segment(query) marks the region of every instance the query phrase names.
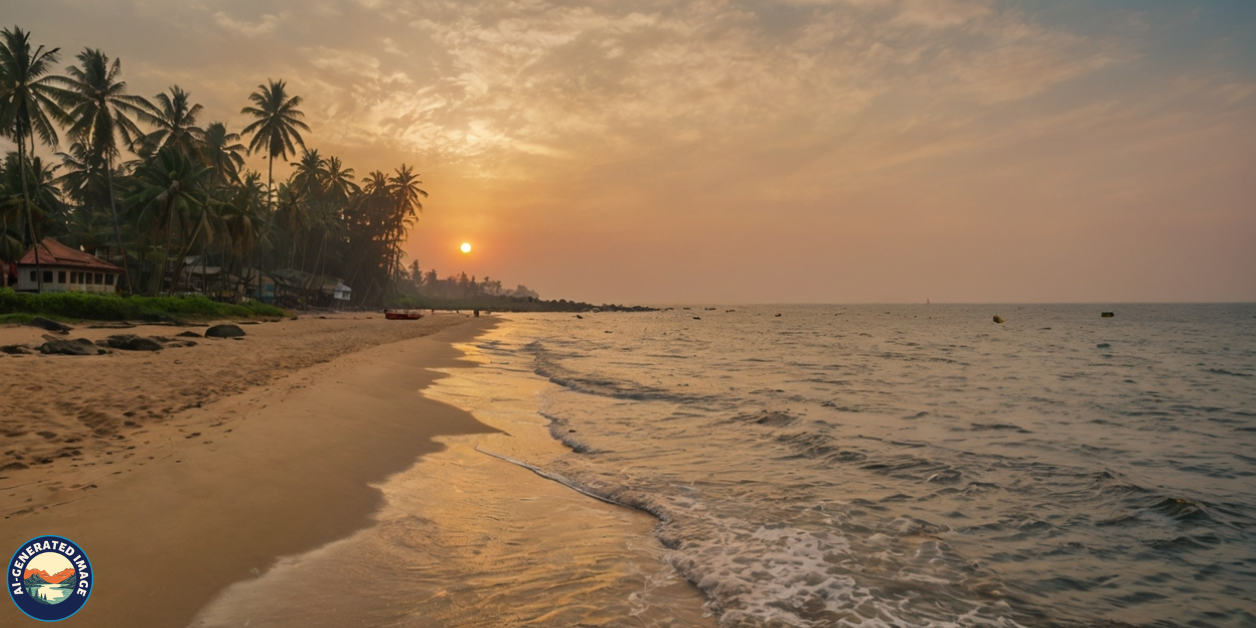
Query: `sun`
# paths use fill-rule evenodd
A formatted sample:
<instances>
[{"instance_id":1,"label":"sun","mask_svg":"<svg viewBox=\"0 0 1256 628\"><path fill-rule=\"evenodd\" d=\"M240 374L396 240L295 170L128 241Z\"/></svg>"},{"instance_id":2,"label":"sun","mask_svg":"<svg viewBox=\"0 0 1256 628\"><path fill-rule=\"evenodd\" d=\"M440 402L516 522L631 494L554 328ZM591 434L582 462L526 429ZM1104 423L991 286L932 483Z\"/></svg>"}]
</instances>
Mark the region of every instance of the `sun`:
<instances>
[{"instance_id":1,"label":"sun","mask_svg":"<svg viewBox=\"0 0 1256 628\"><path fill-rule=\"evenodd\" d=\"M466 254L470 252L472 248L471 244L467 242L461 243L460 249L462 253Z\"/></svg>"}]
</instances>

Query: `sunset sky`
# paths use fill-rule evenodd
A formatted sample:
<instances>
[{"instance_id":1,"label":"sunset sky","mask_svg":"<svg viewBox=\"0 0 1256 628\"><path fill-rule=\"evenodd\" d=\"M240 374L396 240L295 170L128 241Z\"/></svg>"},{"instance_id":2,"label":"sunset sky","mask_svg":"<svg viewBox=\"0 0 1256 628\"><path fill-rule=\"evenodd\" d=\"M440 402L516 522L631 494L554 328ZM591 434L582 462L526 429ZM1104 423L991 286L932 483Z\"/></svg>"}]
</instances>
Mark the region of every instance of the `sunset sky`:
<instances>
[{"instance_id":1,"label":"sunset sky","mask_svg":"<svg viewBox=\"0 0 1256 628\"><path fill-rule=\"evenodd\" d=\"M61 47L64 62L86 46L120 58L131 91L149 97L176 83L206 107L203 124L220 120L239 131L247 95L268 78L283 79L306 101L307 145L343 159L359 174L413 164L431 195L406 250L423 267L526 284L546 297L622 303L1255 301L1256 297L1256 2L869 0L661 2L430 2L418 0L203 0L0 0L2 22L32 31L34 42Z\"/></svg>"}]
</instances>

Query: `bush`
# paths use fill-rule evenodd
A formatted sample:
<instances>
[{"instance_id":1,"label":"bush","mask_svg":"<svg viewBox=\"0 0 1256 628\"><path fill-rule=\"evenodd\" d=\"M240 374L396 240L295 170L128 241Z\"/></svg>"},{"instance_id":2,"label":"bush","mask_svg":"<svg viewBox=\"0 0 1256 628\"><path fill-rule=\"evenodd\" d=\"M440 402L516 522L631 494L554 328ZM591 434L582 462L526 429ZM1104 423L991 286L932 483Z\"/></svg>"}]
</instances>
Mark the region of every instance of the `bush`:
<instances>
[{"instance_id":1,"label":"bush","mask_svg":"<svg viewBox=\"0 0 1256 628\"><path fill-rule=\"evenodd\" d=\"M126 297L76 292L66 293L18 293L8 288L0 290L0 315L21 314L52 316L71 319L94 320L162 320L172 318L231 318L261 316L274 317L287 315L282 309L254 301L244 305L234 305L216 302L200 295L185 297Z\"/></svg>"}]
</instances>

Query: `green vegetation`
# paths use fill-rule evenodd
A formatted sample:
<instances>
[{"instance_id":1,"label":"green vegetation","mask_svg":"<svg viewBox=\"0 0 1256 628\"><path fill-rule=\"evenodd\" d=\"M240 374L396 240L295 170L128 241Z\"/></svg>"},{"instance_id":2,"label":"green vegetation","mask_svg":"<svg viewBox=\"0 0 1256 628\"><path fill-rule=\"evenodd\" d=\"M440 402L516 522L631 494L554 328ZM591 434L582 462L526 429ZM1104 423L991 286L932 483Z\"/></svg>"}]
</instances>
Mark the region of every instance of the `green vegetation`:
<instances>
[{"instance_id":1,"label":"green vegetation","mask_svg":"<svg viewBox=\"0 0 1256 628\"><path fill-rule=\"evenodd\" d=\"M120 60L86 47L58 73L61 49L34 44L30 33L16 26L0 30L0 135L11 139L17 147L0 163L0 260L14 261L45 236L88 252L97 251L124 269L119 290L153 297L198 291L232 303L257 292L262 277L297 276L308 278L291 300L327 304L324 278L340 278L353 288L354 306L379 305L397 292L395 279L404 274L401 246L417 219L425 193L418 175L405 163L390 173L375 171L360 179L338 159L305 146L302 98L289 92L284 80L269 80L250 95L242 112L253 120L240 135L216 121L202 127L205 110L178 84L149 99L128 92ZM296 158L293 175L286 181L273 180L274 160ZM63 134L67 147L54 165L33 155L39 144L59 151ZM243 168L247 151L267 158L267 176Z\"/></svg>"},{"instance_id":2,"label":"green vegetation","mask_svg":"<svg viewBox=\"0 0 1256 628\"><path fill-rule=\"evenodd\" d=\"M286 316L284 310L258 302L252 302L242 305L234 305L216 302L202 296L178 297L127 297L81 293L18 293L10 289L0 289L0 322L29 322L35 315L64 320L120 320L151 321L178 319L208 319Z\"/></svg>"}]
</instances>

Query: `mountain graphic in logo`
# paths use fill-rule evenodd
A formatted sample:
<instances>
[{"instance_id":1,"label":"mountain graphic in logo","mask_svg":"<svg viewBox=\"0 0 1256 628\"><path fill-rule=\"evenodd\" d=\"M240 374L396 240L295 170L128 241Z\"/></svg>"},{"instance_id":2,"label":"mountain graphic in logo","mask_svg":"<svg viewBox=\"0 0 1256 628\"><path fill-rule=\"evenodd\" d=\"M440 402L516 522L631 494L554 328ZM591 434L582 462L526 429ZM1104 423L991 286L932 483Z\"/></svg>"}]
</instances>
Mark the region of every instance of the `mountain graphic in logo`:
<instances>
[{"instance_id":1,"label":"mountain graphic in logo","mask_svg":"<svg viewBox=\"0 0 1256 628\"><path fill-rule=\"evenodd\" d=\"M57 552L44 552L32 557L23 573L23 586L30 598L39 604L50 605L59 604L69 599L78 584L77 572L67 557Z\"/></svg>"},{"instance_id":2,"label":"mountain graphic in logo","mask_svg":"<svg viewBox=\"0 0 1256 628\"><path fill-rule=\"evenodd\" d=\"M10 598L20 611L32 619L47 622L61 621L75 615L86 603L94 587L95 578L91 562L82 548L69 539L58 535L44 535L32 538L16 549L2 573Z\"/></svg>"}]
</instances>

